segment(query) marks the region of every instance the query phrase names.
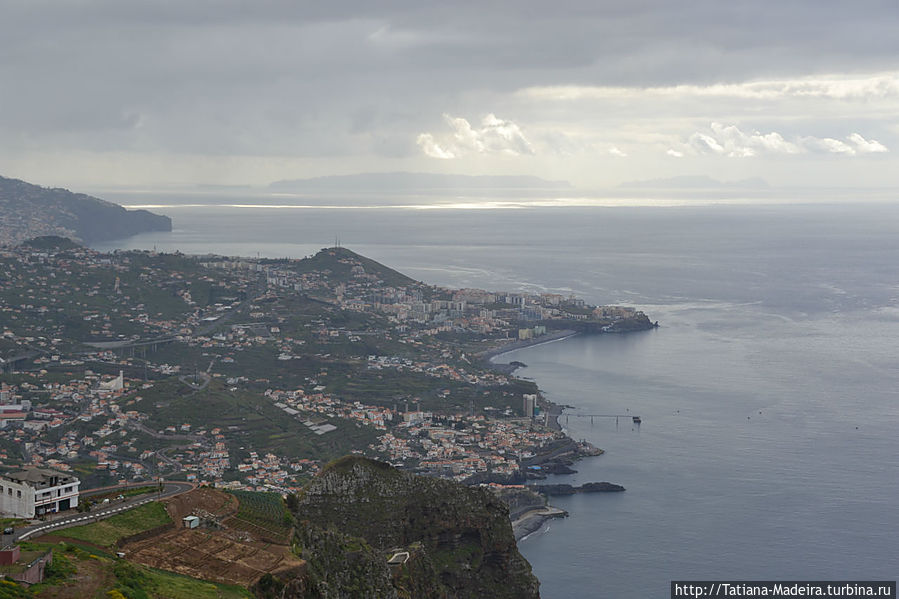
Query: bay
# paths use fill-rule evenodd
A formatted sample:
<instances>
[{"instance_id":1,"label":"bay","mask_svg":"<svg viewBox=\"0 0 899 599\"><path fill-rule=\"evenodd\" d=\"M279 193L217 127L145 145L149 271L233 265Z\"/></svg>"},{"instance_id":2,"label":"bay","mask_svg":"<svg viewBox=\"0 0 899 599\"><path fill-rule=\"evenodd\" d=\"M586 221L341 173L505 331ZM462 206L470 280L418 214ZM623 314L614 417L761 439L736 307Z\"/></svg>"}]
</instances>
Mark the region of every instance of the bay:
<instances>
[{"instance_id":1,"label":"bay","mask_svg":"<svg viewBox=\"0 0 899 599\"><path fill-rule=\"evenodd\" d=\"M666 597L671 579L896 579L899 572L899 442L896 437L899 414L899 208L890 204L710 205L655 207L544 207L495 210L394 208L241 208L228 204L179 207L171 199L160 211L174 217L174 232L139 235L98 249L131 248L271 257L308 255L340 238L347 247L427 282L459 287L575 293L594 303L632 305L646 311L661 328L637 334L576 337L504 355L529 365L517 374L535 379L551 400L574 406L562 423L573 437L588 439L607 453L578 463L578 473L551 482L611 481L625 485L626 493L556 498L554 503L572 513L519 543L541 581L543 597ZM639 429L628 423L577 416L592 413L632 413L643 419Z\"/></svg>"}]
</instances>

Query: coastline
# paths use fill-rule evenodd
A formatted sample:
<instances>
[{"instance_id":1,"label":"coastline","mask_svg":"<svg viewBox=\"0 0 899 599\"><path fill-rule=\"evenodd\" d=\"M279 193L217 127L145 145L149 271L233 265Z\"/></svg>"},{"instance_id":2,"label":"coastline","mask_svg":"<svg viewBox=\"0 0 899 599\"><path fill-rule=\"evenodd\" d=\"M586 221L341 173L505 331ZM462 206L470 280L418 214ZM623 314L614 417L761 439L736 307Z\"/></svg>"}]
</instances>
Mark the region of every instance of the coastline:
<instances>
[{"instance_id":1,"label":"coastline","mask_svg":"<svg viewBox=\"0 0 899 599\"><path fill-rule=\"evenodd\" d=\"M516 341L479 353L478 357L484 360L493 368L510 375L521 366L515 364L495 362L495 360L505 354L521 349L564 340L583 333L570 329L562 329L536 338ZM544 425L554 431L563 431L558 420L566 406L557 404L545 398L542 393L538 393L538 404L546 415ZM588 453L585 455L601 455L602 450L594 447L595 452Z\"/></svg>"},{"instance_id":2,"label":"coastline","mask_svg":"<svg viewBox=\"0 0 899 599\"><path fill-rule=\"evenodd\" d=\"M494 366L511 366L508 364L497 364L494 359L506 353L525 348L562 340L580 333L571 329L564 329L530 339L520 340L516 340L488 350L478 353L477 357L484 360ZM511 369L514 371L515 367Z\"/></svg>"},{"instance_id":3,"label":"coastline","mask_svg":"<svg viewBox=\"0 0 899 599\"><path fill-rule=\"evenodd\" d=\"M492 368L511 374L521 366L514 363L497 363L495 360L505 354L516 350L564 340L581 333L570 329L564 329L533 339L516 341L478 354L480 358L489 363ZM562 432L565 438L577 448L576 453L565 452L566 456L570 456L569 465L585 457L592 457L602 455L604 451L586 442L577 442L564 431L559 423L559 419L564 409L571 406L557 404L547 399L538 390L538 404L545 414L544 425L552 430ZM544 506L529 510L511 520L514 537L517 543L541 529L545 523L554 518L561 518L570 515L565 510L552 506L547 502Z\"/></svg>"}]
</instances>

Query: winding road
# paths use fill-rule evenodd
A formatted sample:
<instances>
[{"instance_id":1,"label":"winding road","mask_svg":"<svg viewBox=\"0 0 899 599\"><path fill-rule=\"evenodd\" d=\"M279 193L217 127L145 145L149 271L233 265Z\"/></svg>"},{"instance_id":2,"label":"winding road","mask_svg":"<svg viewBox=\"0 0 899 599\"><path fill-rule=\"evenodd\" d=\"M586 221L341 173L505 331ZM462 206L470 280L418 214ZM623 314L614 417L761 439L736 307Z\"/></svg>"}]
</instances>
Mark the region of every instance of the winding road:
<instances>
[{"instance_id":1,"label":"winding road","mask_svg":"<svg viewBox=\"0 0 899 599\"><path fill-rule=\"evenodd\" d=\"M196 484L179 481L164 481L163 492L112 503L101 509L97 507L91 512L75 512L44 522L18 528L10 535L2 535L2 546L6 547L19 541L23 541L34 535L48 534L55 531L104 519L119 513L150 502L184 493L196 488ZM109 493L118 489L124 490L130 487L141 486L151 486L156 483L151 482L87 490L79 495L82 497Z\"/></svg>"}]
</instances>

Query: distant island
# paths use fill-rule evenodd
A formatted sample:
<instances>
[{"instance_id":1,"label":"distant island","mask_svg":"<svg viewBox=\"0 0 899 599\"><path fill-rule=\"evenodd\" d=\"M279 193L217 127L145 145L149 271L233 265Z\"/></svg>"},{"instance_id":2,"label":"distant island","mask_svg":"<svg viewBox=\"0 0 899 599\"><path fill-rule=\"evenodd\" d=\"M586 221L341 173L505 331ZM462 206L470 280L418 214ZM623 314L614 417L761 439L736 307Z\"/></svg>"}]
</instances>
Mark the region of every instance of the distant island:
<instances>
[{"instance_id":1,"label":"distant island","mask_svg":"<svg viewBox=\"0 0 899 599\"><path fill-rule=\"evenodd\" d=\"M169 217L155 214L145 210L127 210L121 206L95 197L58 188L46 188L16 179L0 177L0 244L14 245L39 236L61 236L88 243L120 238L151 231L171 231L172 223Z\"/></svg>"},{"instance_id":2,"label":"distant island","mask_svg":"<svg viewBox=\"0 0 899 599\"><path fill-rule=\"evenodd\" d=\"M270 184L269 188L274 191L369 191L374 192L397 191L431 191L464 189L475 190L527 189L567 189L572 187L568 181L547 180L534 176L512 176L490 175L475 176L451 174L400 172L391 173L368 173L319 177L277 181Z\"/></svg>"},{"instance_id":3,"label":"distant island","mask_svg":"<svg viewBox=\"0 0 899 599\"><path fill-rule=\"evenodd\" d=\"M770 187L766 180L756 177L733 181L722 181L703 175L697 176L680 176L625 182L619 185L619 188L639 189L747 189L764 190Z\"/></svg>"}]
</instances>

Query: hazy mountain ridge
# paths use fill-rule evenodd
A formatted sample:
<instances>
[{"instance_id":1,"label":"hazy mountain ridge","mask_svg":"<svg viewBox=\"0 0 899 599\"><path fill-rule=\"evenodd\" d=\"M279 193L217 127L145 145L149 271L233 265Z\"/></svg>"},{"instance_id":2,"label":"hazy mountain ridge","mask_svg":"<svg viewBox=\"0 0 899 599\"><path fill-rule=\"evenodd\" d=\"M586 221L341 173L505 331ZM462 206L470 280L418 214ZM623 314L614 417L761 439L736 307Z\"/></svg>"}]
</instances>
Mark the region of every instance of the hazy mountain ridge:
<instances>
[{"instance_id":1,"label":"hazy mountain ridge","mask_svg":"<svg viewBox=\"0 0 899 599\"><path fill-rule=\"evenodd\" d=\"M0 177L0 244L14 245L28 239L51 235L69 238L87 243L126 237L147 231L170 231L172 227L171 218L144 210L127 210L121 206L95 197L59 188L46 188L16 179Z\"/></svg>"},{"instance_id":2,"label":"hazy mountain ridge","mask_svg":"<svg viewBox=\"0 0 899 599\"><path fill-rule=\"evenodd\" d=\"M662 178L624 182L618 188L686 189L769 189L769 185L763 178L755 177L732 181L721 181L708 176L701 175L693 176L686 175L667 178Z\"/></svg>"}]
</instances>

